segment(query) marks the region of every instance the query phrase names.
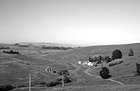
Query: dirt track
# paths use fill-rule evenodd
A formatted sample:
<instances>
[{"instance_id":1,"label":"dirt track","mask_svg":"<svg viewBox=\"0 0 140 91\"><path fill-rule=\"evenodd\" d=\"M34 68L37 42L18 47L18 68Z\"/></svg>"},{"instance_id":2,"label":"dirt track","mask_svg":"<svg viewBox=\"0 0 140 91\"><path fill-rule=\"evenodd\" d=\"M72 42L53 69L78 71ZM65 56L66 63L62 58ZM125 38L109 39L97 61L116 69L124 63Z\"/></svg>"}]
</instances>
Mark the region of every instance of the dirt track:
<instances>
[{"instance_id":1,"label":"dirt track","mask_svg":"<svg viewBox=\"0 0 140 91\"><path fill-rule=\"evenodd\" d=\"M97 77L95 78L103 79L99 76L97 76L90 73L89 72L91 68L90 66L89 68L84 71L87 75ZM119 81L114 80L110 78L108 79L104 79L107 80L117 83L121 85L125 85L125 84Z\"/></svg>"}]
</instances>

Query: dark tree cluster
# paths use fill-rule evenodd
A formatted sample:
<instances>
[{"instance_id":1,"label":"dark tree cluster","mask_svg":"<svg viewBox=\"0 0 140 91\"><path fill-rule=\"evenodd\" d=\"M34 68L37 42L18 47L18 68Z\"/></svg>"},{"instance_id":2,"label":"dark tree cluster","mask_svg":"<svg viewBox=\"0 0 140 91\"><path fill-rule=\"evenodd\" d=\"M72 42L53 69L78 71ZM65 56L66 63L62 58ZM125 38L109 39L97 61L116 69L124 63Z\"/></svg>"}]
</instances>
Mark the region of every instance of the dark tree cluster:
<instances>
[{"instance_id":1,"label":"dark tree cluster","mask_svg":"<svg viewBox=\"0 0 140 91\"><path fill-rule=\"evenodd\" d=\"M101 55L97 56L94 57L90 56L89 57L89 62L97 62L97 64L99 64L103 62L107 62L106 63L113 61L112 60L109 56L105 56L105 57Z\"/></svg>"},{"instance_id":2,"label":"dark tree cluster","mask_svg":"<svg viewBox=\"0 0 140 91\"><path fill-rule=\"evenodd\" d=\"M63 47L51 46L43 46L42 49L52 49L59 50L63 50L74 49L71 47Z\"/></svg>"},{"instance_id":3,"label":"dark tree cluster","mask_svg":"<svg viewBox=\"0 0 140 91\"><path fill-rule=\"evenodd\" d=\"M13 85L6 84L2 84L4 85L0 85L0 91L9 91L15 88L16 87L11 86Z\"/></svg>"},{"instance_id":4,"label":"dark tree cluster","mask_svg":"<svg viewBox=\"0 0 140 91\"><path fill-rule=\"evenodd\" d=\"M14 54L18 54L20 53L12 50L8 51L3 51L3 53Z\"/></svg>"},{"instance_id":5,"label":"dark tree cluster","mask_svg":"<svg viewBox=\"0 0 140 91\"><path fill-rule=\"evenodd\" d=\"M57 73L60 75L69 76L71 74L67 71L69 70L61 70Z\"/></svg>"},{"instance_id":6,"label":"dark tree cluster","mask_svg":"<svg viewBox=\"0 0 140 91\"><path fill-rule=\"evenodd\" d=\"M100 71L100 75L103 79L107 79L111 77L111 75L109 73L109 69L105 67L102 67L102 70Z\"/></svg>"},{"instance_id":7,"label":"dark tree cluster","mask_svg":"<svg viewBox=\"0 0 140 91\"><path fill-rule=\"evenodd\" d=\"M104 58L100 55L98 56L89 56L89 62L96 62L101 63L101 62L103 59Z\"/></svg>"},{"instance_id":8,"label":"dark tree cluster","mask_svg":"<svg viewBox=\"0 0 140 91\"><path fill-rule=\"evenodd\" d=\"M122 52L118 49L117 49L113 51L112 54L112 60L118 59L122 58Z\"/></svg>"}]
</instances>

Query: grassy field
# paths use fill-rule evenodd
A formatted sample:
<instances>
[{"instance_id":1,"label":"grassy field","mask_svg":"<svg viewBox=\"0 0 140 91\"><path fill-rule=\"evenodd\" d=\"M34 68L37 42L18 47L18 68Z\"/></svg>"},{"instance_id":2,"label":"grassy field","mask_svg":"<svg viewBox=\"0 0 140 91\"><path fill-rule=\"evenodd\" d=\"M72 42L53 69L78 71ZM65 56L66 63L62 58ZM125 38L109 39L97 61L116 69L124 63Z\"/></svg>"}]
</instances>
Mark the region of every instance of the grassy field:
<instances>
[{"instance_id":1,"label":"grassy field","mask_svg":"<svg viewBox=\"0 0 140 91\"><path fill-rule=\"evenodd\" d=\"M136 75L136 63L140 63L140 44L136 43L138 44L117 45L96 46L92 46L77 48L72 49L68 50L50 50L42 49L39 47L20 48L10 45L0 45L3 46L10 47L10 49L1 49L0 52L0 85L3 84L10 84L17 87L17 86L25 84L28 86L29 74L30 73L33 75L31 76L32 82L38 81L49 82L61 76L55 73L45 71L46 67L51 67L54 71L58 72L65 69L69 71L73 79L74 79L73 82L65 84L65 88L60 85L54 86L55 87L50 87L32 88L32 91L140 91L140 77ZM122 51L123 57L121 60L125 61L124 62L120 64L113 66L109 67L108 64L103 66L106 66L109 70L111 75L112 75L111 79L122 82L126 85L123 86L117 83L109 81L109 80L100 79L93 76L90 76L83 72L89 67L84 67L78 64L78 61L87 61L89 56L94 55L107 55L111 57L112 53L115 49L118 49ZM94 69L89 71L89 72L94 75L99 75L99 70L100 72L101 68L98 68ZM11 50L17 51L21 54L9 54L3 53L4 50L8 51ZM133 49L134 53L133 57L128 57L129 49ZM28 91L28 88L20 88L12 90L13 91Z\"/></svg>"}]
</instances>

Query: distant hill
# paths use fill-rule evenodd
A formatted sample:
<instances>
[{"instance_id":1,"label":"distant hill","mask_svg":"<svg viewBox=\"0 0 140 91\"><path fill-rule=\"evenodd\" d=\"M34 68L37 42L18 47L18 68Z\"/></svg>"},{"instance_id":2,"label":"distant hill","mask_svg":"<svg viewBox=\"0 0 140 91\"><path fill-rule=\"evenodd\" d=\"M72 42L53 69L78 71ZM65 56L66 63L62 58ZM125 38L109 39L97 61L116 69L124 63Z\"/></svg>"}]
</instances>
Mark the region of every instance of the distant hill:
<instances>
[{"instance_id":1,"label":"distant hill","mask_svg":"<svg viewBox=\"0 0 140 91\"><path fill-rule=\"evenodd\" d=\"M24 45L29 45L42 46L51 46L64 47L80 47L76 45L65 44L53 43L37 42L19 42L21 43L17 43L15 44Z\"/></svg>"}]
</instances>

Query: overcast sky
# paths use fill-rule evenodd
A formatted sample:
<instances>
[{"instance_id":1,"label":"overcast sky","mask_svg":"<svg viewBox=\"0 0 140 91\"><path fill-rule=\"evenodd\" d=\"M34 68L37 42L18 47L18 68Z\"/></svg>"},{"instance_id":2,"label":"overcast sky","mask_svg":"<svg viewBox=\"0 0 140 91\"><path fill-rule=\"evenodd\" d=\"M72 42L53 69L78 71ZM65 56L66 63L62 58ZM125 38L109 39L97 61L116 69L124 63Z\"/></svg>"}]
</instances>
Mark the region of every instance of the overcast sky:
<instances>
[{"instance_id":1,"label":"overcast sky","mask_svg":"<svg viewBox=\"0 0 140 91\"><path fill-rule=\"evenodd\" d=\"M0 0L0 42L6 43L25 42L44 42L61 43L66 44L82 45L86 45L119 44L139 42L140 42L140 0Z\"/></svg>"}]
</instances>

